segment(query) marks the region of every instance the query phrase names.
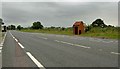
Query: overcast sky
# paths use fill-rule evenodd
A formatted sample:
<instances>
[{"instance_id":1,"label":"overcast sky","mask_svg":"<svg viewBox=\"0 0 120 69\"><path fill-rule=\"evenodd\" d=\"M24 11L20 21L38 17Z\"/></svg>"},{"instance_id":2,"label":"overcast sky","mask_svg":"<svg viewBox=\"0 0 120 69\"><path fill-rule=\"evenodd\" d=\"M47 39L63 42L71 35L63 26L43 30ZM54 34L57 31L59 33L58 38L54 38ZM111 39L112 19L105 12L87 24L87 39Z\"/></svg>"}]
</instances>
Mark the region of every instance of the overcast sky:
<instances>
[{"instance_id":1,"label":"overcast sky","mask_svg":"<svg viewBox=\"0 0 120 69\"><path fill-rule=\"evenodd\" d=\"M104 20L105 24L108 24L116 26L118 25L118 3L116 2L2 2L2 18L3 18L6 25L12 24L17 25L21 25L25 27L30 26L31 26L33 22L38 21L39 21L45 26L59 26L68 27L72 26L75 21L82 21L87 24L91 24L92 22L98 18L103 19L103 22Z\"/></svg>"}]
</instances>

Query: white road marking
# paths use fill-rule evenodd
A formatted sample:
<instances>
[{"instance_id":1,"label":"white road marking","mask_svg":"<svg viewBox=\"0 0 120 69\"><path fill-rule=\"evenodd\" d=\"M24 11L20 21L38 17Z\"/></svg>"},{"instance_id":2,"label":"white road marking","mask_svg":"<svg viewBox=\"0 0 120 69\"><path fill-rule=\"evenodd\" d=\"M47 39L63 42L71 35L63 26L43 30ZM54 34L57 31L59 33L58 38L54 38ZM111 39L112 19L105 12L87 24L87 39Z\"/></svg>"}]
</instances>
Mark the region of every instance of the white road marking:
<instances>
[{"instance_id":1,"label":"white road marking","mask_svg":"<svg viewBox=\"0 0 120 69\"><path fill-rule=\"evenodd\" d=\"M84 46L77 44L75 44L67 42L56 40L53 41L60 42L66 44L77 46L85 48L92 48L90 47Z\"/></svg>"},{"instance_id":2,"label":"white road marking","mask_svg":"<svg viewBox=\"0 0 120 69\"><path fill-rule=\"evenodd\" d=\"M2 47L0 47L0 50L2 50Z\"/></svg>"},{"instance_id":3,"label":"white road marking","mask_svg":"<svg viewBox=\"0 0 120 69\"><path fill-rule=\"evenodd\" d=\"M90 47L84 46L77 44L73 44L76 46L77 46L85 48L92 48Z\"/></svg>"},{"instance_id":4,"label":"white road marking","mask_svg":"<svg viewBox=\"0 0 120 69\"><path fill-rule=\"evenodd\" d=\"M11 35L14 40L15 38L16 43L17 42L19 41L10 33L12 32L9 32Z\"/></svg>"},{"instance_id":5,"label":"white road marking","mask_svg":"<svg viewBox=\"0 0 120 69\"><path fill-rule=\"evenodd\" d=\"M14 35L13 38L14 39L15 39Z\"/></svg>"},{"instance_id":6,"label":"white road marking","mask_svg":"<svg viewBox=\"0 0 120 69\"><path fill-rule=\"evenodd\" d=\"M70 45L74 45L74 44L67 42L61 41L61 43L69 44Z\"/></svg>"},{"instance_id":7,"label":"white road marking","mask_svg":"<svg viewBox=\"0 0 120 69\"><path fill-rule=\"evenodd\" d=\"M120 55L120 53L112 52L110 53L113 54Z\"/></svg>"},{"instance_id":8,"label":"white road marking","mask_svg":"<svg viewBox=\"0 0 120 69\"><path fill-rule=\"evenodd\" d=\"M45 69L43 65L33 56L30 52L26 52L26 53L37 66L41 69Z\"/></svg>"},{"instance_id":9,"label":"white road marking","mask_svg":"<svg viewBox=\"0 0 120 69\"><path fill-rule=\"evenodd\" d=\"M22 48L24 48L24 46L20 43L18 41L19 46Z\"/></svg>"},{"instance_id":10,"label":"white road marking","mask_svg":"<svg viewBox=\"0 0 120 69\"><path fill-rule=\"evenodd\" d=\"M18 42L18 41L15 37L15 41Z\"/></svg>"},{"instance_id":11,"label":"white road marking","mask_svg":"<svg viewBox=\"0 0 120 69\"><path fill-rule=\"evenodd\" d=\"M53 41L59 42L61 41L55 40Z\"/></svg>"},{"instance_id":12,"label":"white road marking","mask_svg":"<svg viewBox=\"0 0 120 69\"><path fill-rule=\"evenodd\" d=\"M0 49L0 55L2 58L2 47L5 41L5 40L7 33L8 32L6 32L0 45L1 46ZM1 61L2 59L3 58L0 59ZM2 64L1 65L2 67Z\"/></svg>"},{"instance_id":13,"label":"white road marking","mask_svg":"<svg viewBox=\"0 0 120 69\"><path fill-rule=\"evenodd\" d=\"M43 39L47 39L49 38L44 38L43 36Z\"/></svg>"},{"instance_id":14,"label":"white road marking","mask_svg":"<svg viewBox=\"0 0 120 69\"><path fill-rule=\"evenodd\" d=\"M11 34L10 30L9 33L10 33L12 37L15 37Z\"/></svg>"},{"instance_id":15,"label":"white road marking","mask_svg":"<svg viewBox=\"0 0 120 69\"><path fill-rule=\"evenodd\" d=\"M3 45L3 44L4 43L0 44L0 47L4 46Z\"/></svg>"},{"instance_id":16,"label":"white road marking","mask_svg":"<svg viewBox=\"0 0 120 69\"><path fill-rule=\"evenodd\" d=\"M8 32L6 32L3 38L3 41L1 43L3 46L7 33Z\"/></svg>"},{"instance_id":17,"label":"white road marking","mask_svg":"<svg viewBox=\"0 0 120 69\"><path fill-rule=\"evenodd\" d=\"M19 44L18 40L10 33L13 38L14 38L17 43L18 41L18 44L21 48L25 48L24 47L20 42Z\"/></svg>"}]
</instances>

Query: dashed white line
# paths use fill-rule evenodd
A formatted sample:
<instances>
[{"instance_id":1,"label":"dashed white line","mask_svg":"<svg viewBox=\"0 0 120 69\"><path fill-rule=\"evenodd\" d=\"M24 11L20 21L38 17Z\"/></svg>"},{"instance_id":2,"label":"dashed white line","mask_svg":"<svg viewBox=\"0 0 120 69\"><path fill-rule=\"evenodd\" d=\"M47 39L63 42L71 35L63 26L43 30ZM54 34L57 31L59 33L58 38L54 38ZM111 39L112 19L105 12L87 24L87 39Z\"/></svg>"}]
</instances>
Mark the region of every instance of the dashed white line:
<instances>
[{"instance_id":1,"label":"dashed white line","mask_svg":"<svg viewBox=\"0 0 120 69\"><path fill-rule=\"evenodd\" d=\"M76 44L73 45L85 48L92 48L90 47L84 46Z\"/></svg>"},{"instance_id":2,"label":"dashed white line","mask_svg":"<svg viewBox=\"0 0 120 69\"><path fill-rule=\"evenodd\" d=\"M18 42L18 41L15 37L15 41Z\"/></svg>"},{"instance_id":3,"label":"dashed white line","mask_svg":"<svg viewBox=\"0 0 120 69\"><path fill-rule=\"evenodd\" d=\"M18 40L9 32L13 38L14 38L16 42L18 42L18 44L21 48L25 48L24 47L20 42L19 44Z\"/></svg>"},{"instance_id":4,"label":"dashed white line","mask_svg":"<svg viewBox=\"0 0 120 69\"><path fill-rule=\"evenodd\" d=\"M70 45L74 45L74 44L67 42L61 41L61 43L69 44Z\"/></svg>"},{"instance_id":5,"label":"dashed white line","mask_svg":"<svg viewBox=\"0 0 120 69\"><path fill-rule=\"evenodd\" d=\"M0 50L0 54L2 51L3 50Z\"/></svg>"},{"instance_id":6,"label":"dashed white line","mask_svg":"<svg viewBox=\"0 0 120 69\"><path fill-rule=\"evenodd\" d=\"M19 46L22 48L24 48L24 46L20 43L18 41Z\"/></svg>"},{"instance_id":7,"label":"dashed white line","mask_svg":"<svg viewBox=\"0 0 120 69\"><path fill-rule=\"evenodd\" d=\"M49 38L44 38L43 36L43 39L47 39Z\"/></svg>"},{"instance_id":8,"label":"dashed white line","mask_svg":"<svg viewBox=\"0 0 120 69\"><path fill-rule=\"evenodd\" d=\"M55 40L53 41L59 42L61 41Z\"/></svg>"},{"instance_id":9,"label":"dashed white line","mask_svg":"<svg viewBox=\"0 0 120 69\"><path fill-rule=\"evenodd\" d=\"M37 66L41 69L45 69L43 65L33 56L30 52L26 52L26 53Z\"/></svg>"},{"instance_id":10,"label":"dashed white line","mask_svg":"<svg viewBox=\"0 0 120 69\"><path fill-rule=\"evenodd\" d=\"M2 50L2 47L0 47L0 50Z\"/></svg>"},{"instance_id":11,"label":"dashed white line","mask_svg":"<svg viewBox=\"0 0 120 69\"><path fill-rule=\"evenodd\" d=\"M10 30L9 33L10 33L12 37L15 37L11 34Z\"/></svg>"},{"instance_id":12,"label":"dashed white line","mask_svg":"<svg viewBox=\"0 0 120 69\"><path fill-rule=\"evenodd\" d=\"M56 40L53 41L60 42L66 44L77 46L85 48L92 48L90 47L84 46L77 44L75 44L67 42Z\"/></svg>"},{"instance_id":13,"label":"dashed white line","mask_svg":"<svg viewBox=\"0 0 120 69\"><path fill-rule=\"evenodd\" d=\"M120 55L120 53L112 52L110 53L113 54Z\"/></svg>"},{"instance_id":14,"label":"dashed white line","mask_svg":"<svg viewBox=\"0 0 120 69\"><path fill-rule=\"evenodd\" d=\"M15 39L14 35L13 38L14 39Z\"/></svg>"},{"instance_id":15,"label":"dashed white line","mask_svg":"<svg viewBox=\"0 0 120 69\"><path fill-rule=\"evenodd\" d=\"M26 52L26 53L35 64L41 69L45 69L45 67L36 59L35 58L30 52ZM24 46L20 43L18 41L14 36L10 33L12 37L13 37L20 47L24 49ZM44 38L42 39L46 39L48 38Z\"/></svg>"}]
</instances>

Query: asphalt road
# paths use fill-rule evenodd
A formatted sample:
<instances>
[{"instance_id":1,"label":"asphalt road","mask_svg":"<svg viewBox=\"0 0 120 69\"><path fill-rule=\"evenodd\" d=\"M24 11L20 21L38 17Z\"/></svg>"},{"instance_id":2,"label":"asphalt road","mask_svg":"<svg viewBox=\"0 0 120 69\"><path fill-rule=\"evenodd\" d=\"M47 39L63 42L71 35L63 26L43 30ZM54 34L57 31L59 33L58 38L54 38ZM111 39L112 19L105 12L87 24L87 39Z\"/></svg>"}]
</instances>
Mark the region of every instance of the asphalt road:
<instances>
[{"instance_id":1,"label":"asphalt road","mask_svg":"<svg viewBox=\"0 0 120 69\"><path fill-rule=\"evenodd\" d=\"M107 39L92 38L86 37L71 36L59 35L50 34L34 33L30 33L14 31L9 31L6 36L2 52L2 66L5 67L44 67L42 68L51 67L118 67L118 55L120 55L120 53L118 53L118 42L117 40Z\"/></svg>"}]
</instances>

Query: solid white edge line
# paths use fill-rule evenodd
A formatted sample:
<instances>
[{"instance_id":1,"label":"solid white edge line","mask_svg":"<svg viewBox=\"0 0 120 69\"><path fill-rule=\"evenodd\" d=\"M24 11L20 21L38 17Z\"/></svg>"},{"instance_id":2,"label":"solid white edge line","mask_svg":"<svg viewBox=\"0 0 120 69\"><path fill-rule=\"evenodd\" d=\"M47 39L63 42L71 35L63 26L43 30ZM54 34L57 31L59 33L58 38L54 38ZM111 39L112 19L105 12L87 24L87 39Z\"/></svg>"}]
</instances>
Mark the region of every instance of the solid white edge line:
<instances>
[{"instance_id":1,"label":"solid white edge line","mask_svg":"<svg viewBox=\"0 0 120 69\"><path fill-rule=\"evenodd\" d=\"M30 52L26 52L26 53L37 66L41 69L45 69L45 67L33 56Z\"/></svg>"},{"instance_id":2,"label":"solid white edge line","mask_svg":"<svg viewBox=\"0 0 120 69\"><path fill-rule=\"evenodd\" d=\"M9 33L10 33L12 37L15 37L11 34L10 30Z\"/></svg>"},{"instance_id":3,"label":"solid white edge line","mask_svg":"<svg viewBox=\"0 0 120 69\"><path fill-rule=\"evenodd\" d=\"M19 46L22 48L24 48L24 46L20 43L18 41Z\"/></svg>"}]
</instances>

